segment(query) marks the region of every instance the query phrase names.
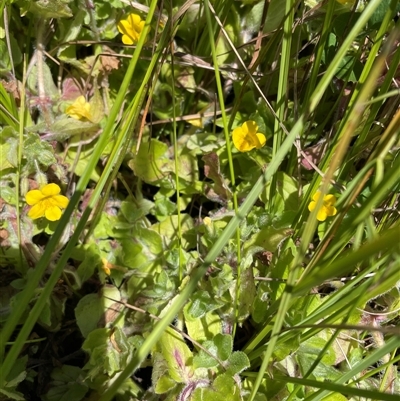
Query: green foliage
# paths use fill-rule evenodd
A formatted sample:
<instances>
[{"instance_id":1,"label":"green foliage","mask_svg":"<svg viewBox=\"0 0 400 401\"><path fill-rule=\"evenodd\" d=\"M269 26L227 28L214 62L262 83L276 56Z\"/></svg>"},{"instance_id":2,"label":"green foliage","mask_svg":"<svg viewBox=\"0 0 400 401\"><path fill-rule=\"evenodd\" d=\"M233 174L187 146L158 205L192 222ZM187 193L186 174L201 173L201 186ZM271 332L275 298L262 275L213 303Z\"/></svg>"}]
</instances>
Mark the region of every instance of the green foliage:
<instances>
[{"instance_id":1,"label":"green foliage","mask_svg":"<svg viewBox=\"0 0 400 401\"><path fill-rule=\"evenodd\" d=\"M26 364L28 360L28 356L27 355L23 357L16 360L14 365L5 379L4 387L0 389L0 400L7 396L7 399L16 400L24 400L24 395L17 390L17 386L25 379L27 375L26 368Z\"/></svg>"},{"instance_id":2,"label":"green foliage","mask_svg":"<svg viewBox=\"0 0 400 401\"><path fill-rule=\"evenodd\" d=\"M134 338L128 339L120 328L112 329L95 329L90 332L82 346L82 349L86 351L91 356L84 368L87 372L89 378L93 380L98 374L105 374L111 377L117 372L121 371L126 366L126 362L129 357L129 353L134 345Z\"/></svg>"},{"instance_id":3,"label":"green foliage","mask_svg":"<svg viewBox=\"0 0 400 401\"><path fill-rule=\"evenodd\" d=\"M120 300L120 295L118 290L112 287L105 287L102 296L95 294L89 294L82 298L75 309L75 312L77 324L82 334L85 338L94 330L98 327L101 319L107 313L106 310L113 307L115 302Z\"/></svg>"},{"instance_id":4,"label":"green foliage","mask_svg":"<svg viewBox=\"0 0 400 401\"><path fill-rule=\"evenodd\" d=\"M51 376L50 389L43 399L46 401L57 401L70 400L79 401L83 399L88 390L88 386L84 382L84 374L82 370L74 366L64 365L60 368L55 368L52 372Z\"/></svg>"},{"instance_id":5,"label":"green foliage","mask_svg":"<svg viewBox=\"0 0 400 401\"><path fill-rule=\"evenodd\" d=\"M102 401L154 399L201 401L332 400L393 399L400 388L398 372L399 272L399 134L398 89L400 56L396 0L360 0L356 2L273 0L176 2L171 6L152 0L130 7L125 1L19 0L0 4L0 162L0 399L26 400L37 394L43 401L98 399ZM25 195L53 182L70 201L59 221L31 220ZM234 148L231 131L248 121L253 121L266 138L265 146L247 152ZM134 11L145 22L138 42L133 46L121 46L121 21ZM333 194L335 210L322 222L316 220L326 194ZM69 112L79 97L81 110ZM309 206L317 190L321 199ZM51 201L46 198L42 207L51 208Z\"/></svg>"}]
</instances>

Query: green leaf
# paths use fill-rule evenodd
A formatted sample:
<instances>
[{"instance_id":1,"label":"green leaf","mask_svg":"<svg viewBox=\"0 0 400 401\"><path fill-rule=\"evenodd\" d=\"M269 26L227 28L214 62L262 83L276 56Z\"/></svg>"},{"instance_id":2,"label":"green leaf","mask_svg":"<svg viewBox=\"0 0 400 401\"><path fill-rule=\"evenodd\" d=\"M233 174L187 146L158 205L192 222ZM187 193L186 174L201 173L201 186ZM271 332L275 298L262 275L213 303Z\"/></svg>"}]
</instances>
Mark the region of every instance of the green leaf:
<instances>
[{"instance_id":1,"label":"green leaf","mask_svg":"<svg viewBox=\"0 0 400 401\"><path fill-rule=\"evenodd\" d=\"M80 279L81 283L83 283L91 277L94 273L96 269L101 263L101 258L99 254L99 251L97 246L93 244L89 246L85 246L84 259L77 269L77 273Z\"/></svg>"},{"instance_id":2,"label":"green leaf","mask_svg":"<svg viewBox=\"0 0 400 401\"><path fill-rule=\"evenodd\" d=\"M198 388L193 392L192 396L193 401L226 401L229 395L229 401L242 401L241 391L238 385L229 373L219 375L216 379L215 379L210 387L204 388Z\"/></svg>"},{"instance_id":3,"label":"green leaf","mask_svg":"<svg viewBox=\"0 0 400 401\"><path fill-rule=\"evenodd\" d=\"M155 199L155 208L154 213L158 219L162 221L163 220L165 216L169 216L175 213L177 209L177 207L176 203L171 201L168 197L158 197L156 198Z\"/></svg>"},{"instance_id":4,"label":"green leaf","mask_svg":"<svg viewBox=\"0 0 400 401\"><path fill-rule=\"evenodd\" d=\"M300 344L299 352L304 353L311 355L318 355L323 348L326 344L328 340L319 336L315 336ZM335 364L335 353L332 347L327 349L322 358L322 362L326 364L331 365Z\"/></svg>"},{"instance_id":5,"label":"green leaf","mask_svg":"<svg viewBox=\"0 0 400 401\"><path fill-rule=\"evenodd\" d=\"M173 291L175 288L173 283L170 279L166 271L162 269L162 271L156 273L153 279L153 286L150 286L149 288L142 291L142 295L146 297L159 299L157 300L173 297Z\"/></svg>"},{"instance_id":6,"label":"green leaf","mask_svg":"<svg viewBox=\"0 0 400 401\"><path fill-rule=\"evenodd\" d=\"M99 125L95 123L88 121L78 120L73 118L66 115L62 115L57 119L53 122L49 128L44 122L38 124L30 130L40 131L44 131L48 133L45 138L48 140L56 140L60 142L64 141L69 138L80 135L83 137L75 138L77 142L76 147L81 141L88 142L94 135L99 129Z\"/></svg>"},{"instance_id":7,"label":"green leaf","mask_svg":"<svg viewBox=\"0 0 400 401\"><path fill-rule=\"evenodd\" d=\"M64 317L64 313L66 298L66 296L61 294L57 296L53 295L49 298L48 298L44 308L43 309L39 319L39 323L43 326L49 331L57 331L61 328L61 323Z\"/></svg>"},{"instance_id":8,"label":"green leaf","mask_svg":"<svg viewBox=\"0 0 400 401\"><path fill-rule=\"evenodd\" d=\"M133 170L136 176L146 182L151 183L158 181L167 176L173 167L172 162L168 157L168 147L166 144L155 139L151 139L150 143L142 142L137 155L128 164Z\"/></svg>"},{"instance_id":9,"label":"green leaf","mask_svg":"<svg viewBox=\"0 0 400 401\"><path fill-rule=\"evenodd\" d=\"M346 401L349 399L343 395L339 393L333 393L328 396L323 398L322 401Z\"/></svg>"},{"instance_id":10,"label":"green leaf","mask_svg":"<svg viewBox=\"0 0 400 401\"><path fill-rule=\"evenodd\" d=\"M173 241L175 242L178 236L178 224L179 220L177 215L169 216L161 222L152 225L151 229L157 232L163 239L168 247ZM184 249L193 248L196 242L196 237L192 229L193 229L194 225L193 220L190 215L186 214L181 214L180 216L182 239L182 246Z\"/></svg>"},{"instance_id":11,"label":"green leaf","mask_svg":"<svg viewBox=\"0 0 400 401\"><path fill-rule=\"evenodd\" d=\"M17 359L13 365L13 366L9 374L7 375L5 387L6 387L10 388L15 387L25 379L27 374L26 370L26 364L28 360L28 355L25 355L25 356Z\"/></svg>"},{"instance_id":12,"label":"green leaf","mask_svg":"<svg viewBox=\"0 0 400 401\"><path fill-rule=\"evenodd\" d=\"M227 360L231 355L232 354L233 342L232 336L227 334L217 334L214 338L214 342L217 348L218 352L218 358L222 360L223 361Z\"/></svg>"},{"instance_id":13,"label":"green leaf","mask_svg":"<svg viewBox=\"0 0 400 401\"><path fill-rule=\"evenodd\" d=\"M50 382L50 388L46 395L42 397L44 401L67 401L71 400L75 401L79 401L84 397L88 390L88 385L84 383L85 375L83 371L77 367L68 365L64 365L60 368L55 368L51 374L52 382Z\"/></svg>"},{"instance_id":14,"label":"green leaf","mask_svg":"<svg viewBox=\"0 0 400 401\"><path fill-rule=\"evenodd\" d=\"M75 315L77 320L77 324L81 331L82 335L86 338L93 330L97 329L100 320L106 312L114 303L113 299L119 301L120 299L120 294L118 289L110 286L105 286L103 289L102 294L88 294L81 299L75 309Z\"/></svg>"},{"instance_id":15,"label":"green leaf","mask_svg":"<svg viewBox=\"0 0 400 401\"><path fill-rule=\"evenodd\" d=\"M172 379L179 383L187 383L193 375L193 369L192 365L193 361L193 355L180 334L179 334L170 328L167 328L161 338L159 345L162 354L168 367L168 373Z\"/></svg>"},{"instance_id":16,"label":"green leaf","mask_svg":"<svg viewBox=\"0 0 400 401\"><path fill-rule=\"evenodd\" d=\"M64 36L60 42L65 43L77 40L78 36L81 31L84 18L87 13L86 10L81 9L76 12L72 21L64 25L68 26ZM57 55L58 57L62 56L65 51L65 49L71 47L76 47L69 45L68 46L64 45L59 47L57 51Z\"/></svg>"},{"instance_id":17,"label":"green leaf","mask_svg":"<svg viewBox=\"0 0 400 401\"><path fill-rule=\"evenodd\" d=\"M238 309L238 316L237 318L239 323L242 324L245 320L250 315L256 292L256 287L255 287L252 264L253 260L252 255L248 254L241 262L242 268L241 267L239 286Z\"/></svg>"},{"instance_id":18,"label":"green leaf","mask_svg":"<svg viewBox=\"0 0 400 401\"><path fill-rule=\"evenodd\" d=\"M193 319L187 312L187 307L184 308L185 323L188 333L190 337L199 342L205 341L211 337L217 335L221 332L222 328L222 323L218 314L212 311L207 313L200 318Z\"/></svg>"},{"instance_id":19,"label":"green leaf","mask_svg":"<svg viewBox=\"0 0 400 401\"><path fill-rule=\"evenodd\" d=\"M36 171L36 163L46 168L51 165L56 163L56 159L54 155L54 151L51 145L45 141L41 140L38 134L32 133L28 133L28 134L24 142L24 156L27 161L27 165L26 169L28 169L31 171Z\"/></svg>"},{"instance_id":20,"label":"green leaf","mask_svg":"<svg viewBox=\"0 0 400 401\"><path fill-rule=\"evenodd\" d=\"M31 12L35 14L39 17L48 19L49 18L71 18L73 15L68 5L72 0L38 0L36 1L28 1L26 2L28 6L26 10Z\"/></svg>"},{"instance_id":21,"label":"green leaf","mask_svg":"<svg viewBox=\"0 0 400 401\"><path fill-rule=\"evenodd\" d=\"M263 248L265 251L274 252L276 251L280 243L289 236L292 232L292 230L288 228L282 228L276 229L271 225L267 225L269 226L264 227L259 231L255 234L251 236L249 240L244 243L244 249L247 250L251 247L255 246Z\"/></svg>"},{"instance_id":22,"label":"green leaf","mask_svg":"<svg viewBox=\"0 0 400 401\"><path fill-rule=\"evenodd\" d=\"M314 336L306 342L301 343L297 355L297 360L303 375L308 371L325 345L327 340ZM340 372L331 366L335 361L335 354L331 346L327 351L327 353L323 355L322 359L311 373L316 379L330 380L335 380L342 376Z\"/></svg>"},{"instance_id":23,"label":"green leaf","mask_svg":"<svg viewBox=\"0 0 400 401\"><path fill-rule=\"evenodd\" d=\"M216 299L211 297L207 291L199 291L194 293L189 302L186 309L187 317L189 319L195 319L199 318L203 316L208 312L217 309L223 305L222 301L217 301Z\"/></svg>"},{"instance_id":24,"label":"green leaf","mask_svg":"<svg viewBox=\"0 0 400 401\"><path fill-rule=\"evenodd\" d=\"M96 328L101 317L104 312L104 307L101 298L96 294L88 294L81 299L75 309L75 315L77 320L77 324L80 329L82 334L85 338Z\"/></svg>"},{"instance_id":25,"label":"green leaf","mask_svg":"<svg viewBox=\"0 0 400 401\"><path fill-rule=\"evenodd\" d=\"M218 366L218 362L216 358L218 353L217 347L213 341L206 341L202 343L203 347L209 351L213 356L210 355L204 351L205 350L200 349L199 353L194 356L193 361L193 365L195 369L202 368L212 368Z\"/></svg>"},{"instance_id":26,"label":"green leaf","mask_svg":"<svg viewBox=\"0 0 400 401\"><path fill-rule=\"evenodd\" d=\"M163 262L163 248L162 239L159 234L152 230L138 226L136 226L134 230L134 235L130 238L125 237L121 239L122 255L123 265L129 268L137 270L143 273L151 271L152 275L155 274ZM139 287L144 282L142 278L132 276L130 281Z\"/></svg>"},{"instance_id":27,"label":"green leaf","mask_svg":"<svg viewBox=\"0 0 400 401\"><path fill-rule=\"evenodd\" d=\"M221 361L227 361L231 357L232 353L233 340L231 335L224 334L218 333L212 340L204 341L202 345L209 353L204 352L201 348L199 352L194 358L194 364L195 368L210 368L218 366L218 359ZM215 356L214 359L211 355ZM230 361L227 362L230 364Z\"/></svg>"},{"instance_id":28,"label":"green leaf","mask_svg":"<svg viewBox=\"0 0 400 401\"><path fill-rule=\"evenodd\" d=\"M378 29L378 28L381 24L389 8L389 6L391 2L391 0L381 0L380 4L372 15L368 22L368 27L371 29ZM395 7L397 14L400 12L400 5L398 2Z\"/></svg>"},{"instance_id":29,"label":"green leaf","mask_svg":"<svg viewBox=\"0 0 400 401\"><path fill-rule=\"evenodd\" d=\"M273 265L271 277L281 279L277 281L272 281L270 285L272 291L270 295L272 301L279 299L285 290L286 284L280 280L286 280L288 276L289 272L289 268L291 264L294 259L293 251L289 248L280 254L280 256L275 265Z\"/></svg>"},{"instance_id":30,"label":"green leaf","mask_svg":"<svg viewBox=\"0 0 400 401\"><path fill-rule=\"evenodd\" d=\"M11 70L11 63L8 48L5 40L1 38L0 43L0 53L2 56L0 59L0 72L6 73ZM22 55L21 50L18 43L14 37L14 35L9 35L11 51L13 60L14 67L22 62Z\"/></svg>"},{"instance_id":31,"label":"green leaf","mask_svg":"<svg viewBox=\"0 0 400 401\"><path fill-rule=\"evenodd\" d=\"M59 93L57 88L54 83L52 74L49 66L45 62L42 65L42 72L40 75L42 80L41 85L43 85L44 91L47 96L52 100L57 100L59 97ZM30 91L34 94L38 95L38 78L39 76L37 64L35 64L32 69L27 79L27 84Z\"/></svg>"},{"instance_id":32,"label":"green leaf","mask_svg":"<svg viewBox=\"0 0 400 401\"><path fill-rule=\"evenodd\" d=\"M120 210L126 220L130 223L134 223L145 216L150 213L150 212L154 207L154 203L146 199L142 199L138 202L128 198L128 199L122 202L121 205Z\"/></svg>"},{"instance_id":33,"label":"green leaf","mask_svg":"<svg viewBox=\"0 0 400 401\"><path fill-rule=\"evenodd\" d=\"M11 370L7 376L5 383L3 388L0 388L0 394L7 395L7 399L11 399L19 401L19 400L24 401L25 399L23 394L16 390L18 385L19 384L24 381L27 375L26 368L26 364L28 360L28 355L20 358L15 361ZM0 399L4 398L0 395Z\"/></svg>"},{"instance_id":34,"label":"green leaf","mask_svg":"<svg viewBox=\"0 0 400 401\"><path fill-rule=\"evenodd\" d=\"M81 152L76 151L79 148L69 148L65 161L69 166L70 169L74 167L73 173L79 177L87 170L88 163L90 159L92 153L91 149L86 150L81 150ZM91 180L95 182L99 180L100 176L99 171L101 171L97 168L91 171ZM76 164L76 159L78 161Z\"/></svg>"},{"instance_id":35,"label":"green leaf","mask_svg":"<svg viewBox=\"0 0 400 401\"><path fill-rule=\"evenodd\" d=\"M268 312L268 308L270 300L269 300L267 295L270 291L269 283L261 282L257 287L256 295L253 303L252 312L251 316L255 323L259 323L263 322L266 318Z\"/></svg>"},{"instance_id":36,"label":"green leaf","mask_svg":"<svg viewBox=\"0 0 400 401\"><path fill-rule=\"evenodd\" d=\"M175 387L177 383L169 376L168 370L168 366L161 352L154 352L153 355L152 383L154 387L155 394L163 394L167 392Z\"/></svg>"},{"instance_id":37,"label":"green leaf","mask_svg":"<svg viewBox=\"0 0 400 401\"><path fill-rule=\"evenodd\" d=\"M178 174L179 178L183 179L188 183L194 184L199 178L198 164L197 159L193 153L189 151L184 147L180 152L178 156L178 161L177 170L175 167L175 163L170 163L171 172ZM173 159L173 150L172 146L169 150L170 154L170 158Z\"/></svg>"},{"instance_id":38,"label":"green leaf","mask_svg":"<svg viewBox=\"0 0 400 401\"><path fill-rule=\"evenodd\" d=\"M206 184L205 192L205 196L209 199L219 203L226 204L232 197L232 193L230 189L226 180L221 172L220 164L218 156L215 152L211 152L201 158L205 162L204 171L205 176L213 181L214 185Z\"/></svg>"},{"instance_id":39,"label":"green leaf","mask_svg":"<svg viewBox=\"0 0 400 401\"><path fill-rule=\"evenodd\" d=\"M280 343L275 346L273 355L276 359L277 361L281 361L285 360L286 361L287 357L297 351L298 347L299 349L300 340L298 336L295 336L285 341ZM286 362L286 365L289 363L291 362Z\"/></svg>"},{"instance_id":40,"label":"green leaf","mask_svg":"<svg viewBox=\"0 0 400 401\"><path fill-rule=\"evenodd\" d=\"M90 332L82 346L82 349L89 353L90 359L84 369L89 371L88 374L90 378L94 378L99 374L105 373L110 376L111 376L125 368L128 359L134 350L131 344L121 329L117 327L113 329L96 329Z\"/></svg>"},{"instance_id":41,"label":"green leaf","mask_svg":"<svg viewBox=\"0 0 400 401\"><path fill-rule=\"evenodd\" d=\"M253 33L257 32L259 30L261 23L262 14L264 6L264 2L257 1L257 4L255 4L251 8L249 12L245 13L243 21L243 28Z\"/></svg>"},{"instance_id":42,"label":"green leaf","mask_svg":"<svg viewBox=\"0 0 400 401\"><path fill-rule=\"evenodd\" d=\"M6 396L7 397L6 400L10 400L24 401L26 400L23 394L15 390L11 389L4 389L0 388L0 394L2 394Z\"/></svg>"},{"instance_id":43,"label":"green leaf","mask_svg":"<svg viewBox=\"0 0 400 401\"><path fill-rule=\"evenodd\" d=\"M234 374L240 373L246 369L250 366L250 362L247 356L244 352L238 351L234 351L231 355L228 360L227 367L226 365L227 370L227 374L236 375Z\"/></svg>"},{"instance_id":44,"label":"green leaf","mask_svg":"<svg viewBox=\"0 0 400 401\"><path fill-rule=\"evenodd\" d=\"M16 205L17 203L15 188L7 187L2 187L1 190L1 198L7 203L11 205Z\"/></svg>"},{"instance_id":45,"label":"green leaf","mask_svg":"<svg viewBox=\"0 0 400 401\"><path fill-rule=\"evenodd\" d=\"M285 4L280 0L271 0L268 11L267 18L264 25L263 33L268 33L273 31L279 27L283 21L285 14Z\"/></svg>"},{"instance_id":46,"label":"green leaf","mask_svg":"<svg viewBox=\"0 0 400 401\"><path fill-rule=\"evenodd\" d=\"M336 55L338 44L338 38L347 28L349 18L353 18L353 14L347 13L341 15L335 19L335 28L337 35L330 33L328 38L327 45L322 56L322 60L325 64L329 64ZM358 59L356 53L348 54L341 59L338 69L335 75L337 78L346 79L353 82L357 81L362 71L362 64Z\"/></svg>"},{"instance_id":47,"label":"green leaf","mask_svg":"<svg viewBox=\"0 0 400 401\"><path fill-rule=\"evenodd\" d=\"M277 175L276 188L276 192L280 195L283 202L283 211L297 211L300 202L298 194L298 189L299 185L295 179L282 172L278 172ZM270 188L270 183L266 184L266 188L261 197L262 201L267 204L269 202Z\"/></svg>"}]
</instances>

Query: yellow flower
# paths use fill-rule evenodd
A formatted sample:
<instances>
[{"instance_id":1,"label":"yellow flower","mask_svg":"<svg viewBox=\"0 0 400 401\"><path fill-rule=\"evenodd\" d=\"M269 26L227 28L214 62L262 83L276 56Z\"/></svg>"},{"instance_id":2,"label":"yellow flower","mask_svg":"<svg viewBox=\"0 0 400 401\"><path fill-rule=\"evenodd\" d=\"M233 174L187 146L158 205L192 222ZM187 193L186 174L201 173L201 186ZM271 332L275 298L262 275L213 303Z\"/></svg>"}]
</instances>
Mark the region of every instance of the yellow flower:
<instances>
[{"instance_id":1,"label":"yellow flower","mask_svg":"<svg viewBox=\"0 0 400 401\"><path fill-rule=\"evenodd\" d=\"M101 257L102 265L103 266L101 266L105 274L109 276L111 273L110 266L113 266L106 260L108 259L102 258Z\"/></svg>"},{"instance_id":2,"label":"yellow flower","mask_svg":"<svg viewBox=\"0 0 400 401\"><path fill-rule=\"evenodd\" d=\"M258 132L258 127L255 121L250 120L245 122L241 127L234 129L232 134L234 146L241 152L246 152L256 148L258 149L264 146L266 142L266 138L264 134Z\"/></svg>"},{"instance_id":3,"label":"yellow flower","mask_svg":"<svg viewBox=\"0 0 400 401\"><path fill-rule=\"evenodd\" d=\"M207 217L204 217L203 221L204 225L205 225L209 227L213 226L212 225L212 221L210 217L206 216Z\"/></svg>"},{"instance_id":4,"label":"yellow flower","mask_svg":"<svg viewBox=\"0 0 400 401\"><path fill-rule=\"evenodd\" d=\"M118 23L117 27L120 33L123 34L122 38L122 42L127 45L132 45L138 43L139 39L144 27L145 21L141 20L140 16L136 14L130 14L125 20L122 20Z\"/></svg>"},{"instance_id":5,"label":"yellow flower","mask_svg":"<svg viewBox=\"0 0 400 401\"><path fill-rule=\"evenodd\" d=\"M334 216L337 214L337 210L334 206L336 202L336 199L334 195L328 194L326 195L325 195L323 199L323 203L321 207L318 211L317 218L318 221L325 221L328 216ZM315 209L317 202L320 197L321 193L322 192L318 191L313 195L312 200L308 206L309 211L311 212Z\"/></svg>"},{"instance_id":6,"label":"yellow flower","mask_svg":"<svg viewBox=\"0 0 400 401\"><path fill-rule=\"evenodd\" d=\"M86 101L84 96L79 96L66 110L66 114L72 117L72 118L80 120L80 119L85 118L90 121L92 117L90 110L90 104Z\"/></svg>"},{"instance_id":7,"label":"yellow flower","mask_svg":"<svg viewBox=\"0 0 400 401\"><path fill-rule=\"evenodd\" d=\"M28 213L28 216L33 219L37 219L45 216L48 220L53 221L59 220L61 216L61 209L65 209L69 203L69 199L63 195L59 195L60 191L60 187L56 184L52 183L44 186L39 190L32 190L27 192L25 198L28 205L32 206Z\"/></svg>"}]
</instances>

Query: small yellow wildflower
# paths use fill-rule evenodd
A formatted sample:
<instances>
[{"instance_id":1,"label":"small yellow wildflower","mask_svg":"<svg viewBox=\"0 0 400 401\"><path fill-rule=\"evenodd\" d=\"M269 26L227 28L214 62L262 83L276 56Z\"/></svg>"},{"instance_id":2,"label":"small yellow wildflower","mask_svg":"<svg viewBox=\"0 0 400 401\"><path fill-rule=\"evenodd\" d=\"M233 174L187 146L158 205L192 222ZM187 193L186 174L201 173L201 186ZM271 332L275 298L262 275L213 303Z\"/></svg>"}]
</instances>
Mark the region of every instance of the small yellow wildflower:
<instances>
[{"instance_id":1,"label":"small yellow wildflower","mask_svg":"<svg viewBox=\"0 0 400 401\"><path fill-rule=\"evenodd\" d=\"M102 266L101 266L105 274L109 276L111 273L110 266L112 266L112 264L108 262L108 260L104 258L101 258L102 264Z\"/></svg>"},{"instance_id":2,"label":"small yellow wildflower","mask_svg":"<svg viewBox=\"0 0 400 401\"><path fill-rule=\"evenodd\" d=\"M37 219L45 216L49 221L56 221L60 219L61 215L61 209L65 209L69 203L69 199L63 195L59 195L60 191L60 187L57 184L51 183L44 186L39 190L34 190L28 191L25 197L27 204L33 207L28 211L28 216L33 219Z\"/></svg>"},{"instance_id":3,"label":"small yellow wildflower","mask_svg":"<svg viewBox=\"0 0 400 401\"><path fill-rule=\"evenodd\" d=\"M234 129L232 134L234 146L241 152L246 152L256 148L258 149L264 146L266 142L266 138L264 134L258 132L258 127L255 121L250 120L245 122L241 127Z\"/></svg>"},{"instance_id":4,"label":"small yellow wildflower","mask_svg":"<svg viewBox=\"0 0 400 401\"><path fill-rule=\"evenodd\" d=\"M90 121L91 121L92 117L90 110L90 104L86 101L85 97L81 95L66 109L66 114L70 116L75 119L82 120L80 119L85 118Z\"/></svg>"},{"instance_id":5,"label":"small yellow wildflower","mask_svg":"<svg viewBox=\"0 0 400 401\"><path fill-rule=\"evenodd\" d=\"M318 211L317 218L318 221L325 221L328 216L334 216L337 214L337 210L334 206L336 202L336 199L334 195L328 194L326 195L325 195L323 199L323 203L321 207ZM317 202L321 195L321 191L318 191L313 195L312 200L308 206L309 211L311 212L315 209Z\"/></svg>"},{"instance_id":6,"label":"small yellow wildflower","mask_svg":"<svg viewBox=\"0 0 400 401\"><path fill-rule=\"evenodd\" d=\"M203 221L204 225L205 225L209 227L213 226L212 225L212 221L210 217L206 216L207 217L204 217Z\"/></svg>"},{"instance_id":7,"label":"small yellow wildflower","mask_svg":"<svg viewBox=\"0 0 400 401\"><path fill-rule=\"evenodd\" d=\"M117 27L120 33L123 34L122 38L122 42L127 45L132 45L138 43L139 39L144 27L145 21L143 21L139 15L135 14L130 14L125 20L121 20L118 24Z\"/></svg>"}]
</instances>

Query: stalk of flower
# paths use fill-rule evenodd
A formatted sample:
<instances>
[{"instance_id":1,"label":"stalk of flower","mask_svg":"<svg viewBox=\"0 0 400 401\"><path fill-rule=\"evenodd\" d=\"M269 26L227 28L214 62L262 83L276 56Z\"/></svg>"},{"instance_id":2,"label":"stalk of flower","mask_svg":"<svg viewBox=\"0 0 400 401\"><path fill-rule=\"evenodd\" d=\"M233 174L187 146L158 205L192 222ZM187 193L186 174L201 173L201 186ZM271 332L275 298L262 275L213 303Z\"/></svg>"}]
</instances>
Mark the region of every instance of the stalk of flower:
<instances>
[{"instance_id":1,"label":"stalk of flower","mask_svg":"<svg viewBox=\"0 0 400 401\"><path fill-rule=\"evenodd\" d=\"M333 194L328 194L324 196L322 205L318 211L317 216L317 220L321 222L325 221L328 216L335 216L337 213L337 209L335 208L336 198ZM308 206L308 210L311 212L314 210L321 195L321 191L317 191L313 196L311 201Z\"/></svg>"},{"instance_id":2,"label":"stalk of flower","mask_svg":"<svg viewBox=\"0 0 400 401\"><path fill-rule=\"evenodd\" d=\"M75 119L76 119L80 120L84 118L90 121L92 120L91 109L90 103L86 102L86 100L84 96L79 96L74 102L74 103L67 107L66 111L66 114Z\"/></svg>"},{"instance_id":3,"label":"stalk of flower","mask_svg":"<svg viewBox=\"0 0 400 401\"><path fill-rule=\"evenodd\" d=\"M135 14L130 14L126 19L119 22L117 26L118 30L122 35L122 42L127 45L133 45L137 43L143 30L145 22L139 15Z\"/></svg>"},{"instance_id":4,"label":"stalk of flower","mask_svg":"<svg viewBox=\"0 0 400 401\"><path fill-rule=\"evenodd\" d=\"M44 217L50 221L56 221L60 219L62 214L62 209L64 209L68 206L69 200L66 196L60 195L61 189L56 183L50 183L39 189L28 191L25 197L27 205L32 206L28 213L28 216L33 219Z\"/></svg>"},{"instance_id":5,"label":"stalk of flower","mask_svg":"<svg viewBox=\"0 0 400 401\"><path fill-rule=\"evenodd\" d=\"M255 148L259 149L264 146L266 142L266 138L264 134L258 132L258 127L255 121L249 120L242 124L242 126L234 129L232 133L232 137L234 145L240 152L247 152Z\"/></svg>"}]
</instances>

